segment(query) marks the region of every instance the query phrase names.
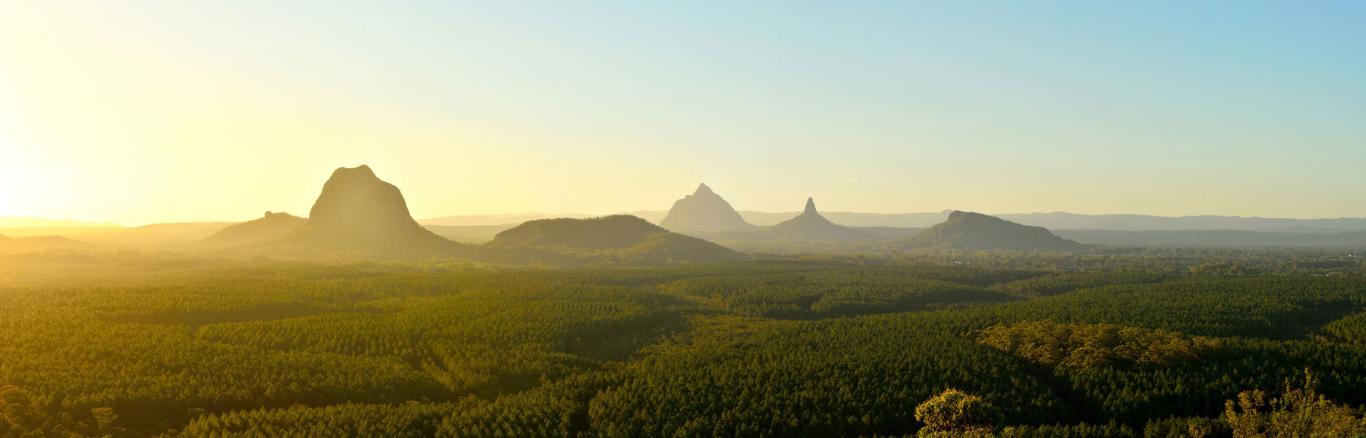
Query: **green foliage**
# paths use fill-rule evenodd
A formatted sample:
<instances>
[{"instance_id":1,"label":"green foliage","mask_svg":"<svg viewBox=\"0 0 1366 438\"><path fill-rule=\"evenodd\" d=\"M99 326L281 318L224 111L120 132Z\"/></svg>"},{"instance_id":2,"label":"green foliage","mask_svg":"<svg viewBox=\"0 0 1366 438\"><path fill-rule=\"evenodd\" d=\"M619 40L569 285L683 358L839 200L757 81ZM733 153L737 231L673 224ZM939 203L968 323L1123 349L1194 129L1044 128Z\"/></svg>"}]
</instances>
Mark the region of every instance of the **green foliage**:
<instances>
[{"instance_id":1,"label":"green foliage","mask_svg":"<svg viewBox=\"0 0 1366 438\"><path fill-rule=\"evenodd\" d=\"M1361 345L1366 343L1366 313L1358 313L1332 322L1323 326L1320 330L1317 337L1321 339L1333 342L1340 342Z\"/></svg>"},{"instance_id":2,"label":"green foliage","mask_svg":"<svg viewBox=\"0 0 1366 438\"><path fill-rule=\"evenodd\" d=\"M1145 438L1225 438L1232 437L1233 432L1224 418L1190 417L1192 418L1172 418L1149 421L1143 429Z\"/></svg>"},{"instance_id":3,"label":"green foliage","mask_svg":"<svg viewBox=\"0 0 1366 438\"><path fill-rule=\"evenodd\" d=\"M1302 388L1294 388L1287 380L1284 393L1280 397L1268 399L1267 394L1260 390L1251 390L1239 394L1237 402L1230 400L1226 403L1225 418L1232 430L1234 438L1346 437L1366 435L1366 419L1359 418L1356 410L1335 403L1314 391L1318 383L1312 373L1306 373L1306 382Z\"/></svg>"},{"instance_id":4,"label":"green foliage","mask_svg":"<svg viewBox=\"0 0 1366 438\"><path fill-rule=\"evenodd\" d=\"M1053 320L1062 323L1103 323L1180 332L1192 335L1224 337L1254 337L1272 339L1307 339L1322 326L1366 305L1366 277L1327 277L1258 276L1224 278L1196 277L1159 283L1120 285L1083 289L1052 297L1008 304L997 309L981 309L979 319L992 325L998 322Z\"/></svg>"},{"instance_id":5,"label":"green foliage","mask_svg":"<svg viewBox=\"0 0 1366 438\"><path fill-rule=\"evenodd\" d=\"M1154 283L1169 280L1171 276L1153 273L1130 271L1089 271L1085 272L1064 272L1024 279L1004 284L999 287L1001 291L1014 295L1030 297L1052 296L1081 289L1112 285Z\"/></svg>"},{"instance_id":6,"label":"green foliage","mask_svg":"<svg viewBox=\"0 0 1366 438\"><path fill-rule=\"evenodd\" d=\"M816 272L746 276L720 276L681 280L664 286L666 292L706 301L723 310L740 315L796 319L850 316L894 312L924 310L955 304L1008 301L1012 298L982 287L1040 274L1031 272L989 271L964 268L918 266L884 266L880 267L845 269Z\"/></svg>"},{"instance_id":7,"label":"green foliage","mask_svg":"<svg viewBox=\"0 0 1366 438\"><path fill-rule=\"evenodd\" d=\"M1127 425L1112 422L1107 424L1101 425L1083 423L1066 425L1062 424L1033 426L1027 425L1008 427L1001 433L1001 438L1137 438L1139 434Z\"/></svg>"},{"instance_id":8,"label":"green foliage","mask_svg":"<svg viewBox=\"0 0 1366 438\"><path fill-rule=\"evenodd\" d=\"M196 437L210 437L223 438L268 436L284 438L293 437L303 438L310 437L379 436L403 438L433 437L443 419L452 414L474 408L486 403L475 397L456 402L442 403L422 403L414 401L395 405L357 404L349 403L315 408L297 404L288 408L232 411L221 414L207 414L191 420L178 435L185 438Z\"/></svg>"},{"instance_id":9,"label":"green foliage","mask_svg":"<svg viewBox=\"0 0 1366 438\"><path fill-rule=\"evenodd\" d=\"M1323 380L1318 390L1338 408L1366 403L1366 348L1353 333L1366 302L1366 279L1344 276L1258 275L1193 275L1186 267L1157 274L1131 268L1185 265L1184 256L1135 258L1088 255L973 255L954 266L955 255L896 258L821 256L653 267L570 269L486 269L451 260L323 265L267 260L212 260L173 254L128 252L108 255L38 254L0 260L0 436L446 436L635 437L910 436L935 433L916 418L916 407L954 387L1000 408L1002 437L1172 437L1200 432L1211 438L1232 434L1220 419L1226 401L1251 388L1270 388L1309 367ZM1290 259L1236 260L1266 274ZM1057 271L1063 265L1125 267L1094 272ZM1291 412L1348 412L1316 408ZM962 336L977 331L982 342Z\"/></svg>"},{"instance_id":10,"label":"green foliage","mask_svg":"<svg viewBox=\"0 0 1366 438\"><path fill-rule=\"evenodd\" d=\"M953 389L949 389L917 406L915 412L915 418L926 425L920 429L918 436L927 438L991 437L1001 425L1003 415L999 409L978 397Z\"/></svg>"},{"instance_id":11,"label":"green foliage","mask_svg":"<svg viewBox=\"0 0 1366 438\"><path fill-rule=\"evenodd\" d=\"M1105 324L1060 324L1050 321L1039 321L989 327L975 334L976 339L981 343L1049 367L1060 367L1078 370L1098 368L1171 367L1204 362L1222 348L1222 342L1202 337L1189 337L1161 330L1149 330Z\"/></svg>"},{"instance_id":12,"label":"green foliage","mask_svg":"<svg viewBox=\"0 0 1366 438\"><path fill-rule=\"evenodd\" d=\"M591 429L604 437L804 436L809 437L907 434L916 432L915 406L950 386L981 394L1004 409L1007 421L1052 423L1075 420L1067 407L1046 385L1005 354L950 334L935 334L919 324L892 324L854 319L838 319L811 323L780 325L732 343L655 353L627 371L624 382L599 394L590 404Z\"/></svg>"},{"instance_id":13,"label":"green foliage","mask_svg":"<svg viewBox=\"0 0 1366 438\"><path fill-rule=\"evenodd\" d=\"M93 432L86 423L78 422L70 414L60 411L60 400L50 397L36 396L23 388L11 385L0 386L0 438L39 437L78 437Z\"/></svg>"}]
</instances>

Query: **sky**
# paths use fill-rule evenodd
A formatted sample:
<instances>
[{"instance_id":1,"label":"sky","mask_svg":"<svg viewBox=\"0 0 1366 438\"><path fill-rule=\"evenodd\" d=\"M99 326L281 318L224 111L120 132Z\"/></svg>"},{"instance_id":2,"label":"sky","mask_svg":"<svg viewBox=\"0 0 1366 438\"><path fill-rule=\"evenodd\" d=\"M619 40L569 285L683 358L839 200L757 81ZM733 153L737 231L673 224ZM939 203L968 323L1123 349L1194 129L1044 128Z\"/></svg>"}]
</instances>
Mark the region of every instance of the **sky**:
<instances>
[{"instance_id":1,"label":"sky","mask_svg":"<svg viewBox=\"0 0 1366 438\"><path fill-rule=\"evenodd\" d=\"M524 212L583 213L665 209L704 181L739 210L798 211L810 195L822 210L894 213L956 209L995 213L1053 212L1286 217L1366 217L1366 25L1366 2L1155 1L1147 2L872 2L600 2L98 1L0 1L0 216L57 218L125 224L252 219L269 210L305 215L332 169L365 164L402 189L414 218Z\"/></svg>"}]
</instances>

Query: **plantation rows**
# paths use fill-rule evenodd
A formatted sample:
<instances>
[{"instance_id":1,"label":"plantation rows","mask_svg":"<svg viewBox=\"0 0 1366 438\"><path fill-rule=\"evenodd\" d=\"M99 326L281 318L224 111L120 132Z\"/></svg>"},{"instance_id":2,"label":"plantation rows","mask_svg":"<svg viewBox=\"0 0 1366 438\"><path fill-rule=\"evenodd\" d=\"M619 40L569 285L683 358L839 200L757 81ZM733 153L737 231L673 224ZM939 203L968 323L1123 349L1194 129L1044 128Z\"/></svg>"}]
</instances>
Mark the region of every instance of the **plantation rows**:
<instances>
[{"instance_id":1,"label":"plantation rows","mask_svg":"<svg viewBox=\"0 0 1366 438\"><path fill-rule=\"evenodd\" d=\"M150 255L116 255L103 258L61 259L44 256L6 261L0 273L0 436L253 436L860 437L913 435L925 425L915 418L916 406L952 387L997 406L1015 437L1179 436L1189 424L1208 424L1217 436L1225 401L1248 389L1275 389L1309 368L1321 379L1320 392L1351 407L1366 403L1365 278L1152 272L1127 269L1093 271L993 269L858 258L796 259L685 265L677 267L556 270L503 270L437 263L325 266L262 260L199 260Z\"/></svg>"}]
</instances>

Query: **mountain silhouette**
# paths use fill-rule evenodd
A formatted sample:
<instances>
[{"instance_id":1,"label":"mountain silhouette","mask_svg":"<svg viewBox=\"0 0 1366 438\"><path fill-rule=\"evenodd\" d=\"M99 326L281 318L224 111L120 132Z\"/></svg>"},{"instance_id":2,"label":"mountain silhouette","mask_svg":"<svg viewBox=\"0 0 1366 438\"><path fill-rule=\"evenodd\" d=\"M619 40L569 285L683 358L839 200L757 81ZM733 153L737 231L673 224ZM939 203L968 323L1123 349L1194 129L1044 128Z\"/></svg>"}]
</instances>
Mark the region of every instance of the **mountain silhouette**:
<instances>
[{"instance_id":1,"label":"mountain silhouette","mask_svg":"<svg viewBox=\"0 0 1366 438\"><path fill-rule=\"evenodd\" d=\"M684 233L691 232L709 232L751 230L759 228L746 222L732 206L703 183L697 189L694 193L676 201L666 217L660 222L660 226L672 231Z\"/></svg>"},{"instance_id":2,"label":"mountain silhouette","mask_svg":"<svg viewBox=\"0 0 1366 438\"><path fill-rule=\"evenodd\" d=\"M400 257L416 257L454 255L468 252L472 247L447 240L420 226L411 216L401 193L397 187L379 179L368 166L362 165L355 168L340 168L333 172L311 210L308 219L302 226L279 237L265 241L265 245L313 248L330 251L354 251Z\"/></svg>"},{"instance_id":3,"label":"mountain silhouette","mask_svg":"<svg viewBox=\"0 0 1366 438\"><path fill-rule=\"evenodd\" d=\"M838 225L831 222L818 213L813 198L808 198L803 214L763 230L777 239L792 240L822 240L845 241L878 240L875 236L851 228Z\"/></svg>"},{"instance_id":4,"label":"mountain silhouette","mask_svg":"<svg viewBox=\"0 0 1366 438\"><path fill-rule=\"evenodd\" d=\"M539 261L574 263L609 262L635 264L653 264L690 261L695 262L741 259L743 255L705 240L674 233L638 217L627 215L615 215L597 218L583 219L561 218L529 221L500 233L485 246L514 253Z\"/></svg>"},{"instance_id":5,"label":"mountain silhouette","mask_svg":"<svg viewBox=\"0 0 1366 438\"><path fill-rule=\"evenodd\" d=\"M772 226L762 227L752 231L726 231L707 233L696 233L696 235L714 240L749 241L769 241L774 240L797 241L836 241L853 242L867 240L886 240L883 237L836 224L823 217L817 210L813 198L808 198L804 211L797 216Z\"/></svg>"},{"instance_id":6,"label":"mountain silhouette","mask_svg":"<svg viewBox=\"0 0 1366 438\"><path fill-rule=\"evenodd\" d=\"M202 244L216 246L234 246L255 243L277 237L299 228L307 223L308 219L295 216L285 213L276 213L267 211L262 218L229 226L203 239Z\"/></svg>"},{"instance_id":7,"label":"mountain silhouette","mask_svg":"<svg viewBox=\"0 0 1366 438\"><path fill-rule=\"evenodd\" d=\"M16 238L0 235L0 252L18 253L25 252L39 252L51 250L68 250L89 248L95 246L89 243L73 240L65 237L53 235L43 236L20 237Z\"/></svg>"},{"instance_id":8,"label":"mountain silhouette","mask_svg":"<svg viewBox=\"0 0 1366 438\"><path fill-rule=\"evenodd\" d=\"M967 250L1044 251L1063 251L1085 249L1085 245L1059 237L1043 227L1023 225L983 214L959 211L953 211L946 221L899 241L904 246L910 248L927 248Z\"/></svg>"}]
</instances>

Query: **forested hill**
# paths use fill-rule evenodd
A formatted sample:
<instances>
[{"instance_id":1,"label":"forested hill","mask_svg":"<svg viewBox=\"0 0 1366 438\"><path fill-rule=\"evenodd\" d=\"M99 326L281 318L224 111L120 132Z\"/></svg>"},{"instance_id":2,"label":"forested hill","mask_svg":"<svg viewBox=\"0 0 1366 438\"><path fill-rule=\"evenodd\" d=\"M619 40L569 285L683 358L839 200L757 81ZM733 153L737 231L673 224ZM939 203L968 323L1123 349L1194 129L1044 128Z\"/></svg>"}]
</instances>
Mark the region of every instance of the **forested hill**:
<instances>
[{"instance_id":1,"label":"forested hill","mask_svg":"<svg viewBox=\"0 0 1366 438\"><path fill-rule=\"evenodd\" d=\"M262 218L229 226L204 239L202 243L213 246L230 246L250 244L281 236L304 225L309 220L286 213L276 213L267 211Z\"/></svg>"},{"instance_id":2,"label":"forested hill","mask_svg":"<svg viewBox=\"0 0 1366 438\"><path fill-rule=\"evenodd\" d=\"M657 233L668 232L668 230L633 216L625 215L615 215L596 218L582 219L560 218L529 221L497 234L493 241L488 243L489 247L508 248L524 246L531 247L564 247L578 249L619 249L629 247L643 242L647 236Z\"/></svg>"},{"instance_id":3,"label":"forested hill","mask_svg":"<svg viewBox=\"0 0 1366 438\"><path fill-rule=\"evenodd\" d=\"M699 239L674 233L637 217L628 215L615 215L598 218L584 219L550 219L530 221L500 233L485 246L493 249L513 252L529 257L549 258L566 262L573 262L568 258L578 258L585 262L600 261L614 261L628 263L658 263L690 261L695 262L742 259L742 255L719 245Z\"/></svg>"},{"instance_id":4,"label":"forested hill","mask_svg":"<svg viewBox=\"0 0 1366 438\"><path fill-rule=\"evenodd\" d=\"M1056 236L1045 228L1018 224L994 217L970 212L955 211L951 213L948 220L898 242L906 248L928 248L966 250L1047 251L1064 251L1085 249L1085 245Z\"/></svg>"}]
</instances>

